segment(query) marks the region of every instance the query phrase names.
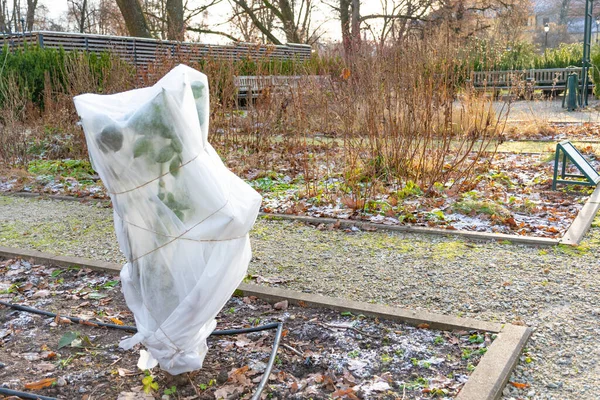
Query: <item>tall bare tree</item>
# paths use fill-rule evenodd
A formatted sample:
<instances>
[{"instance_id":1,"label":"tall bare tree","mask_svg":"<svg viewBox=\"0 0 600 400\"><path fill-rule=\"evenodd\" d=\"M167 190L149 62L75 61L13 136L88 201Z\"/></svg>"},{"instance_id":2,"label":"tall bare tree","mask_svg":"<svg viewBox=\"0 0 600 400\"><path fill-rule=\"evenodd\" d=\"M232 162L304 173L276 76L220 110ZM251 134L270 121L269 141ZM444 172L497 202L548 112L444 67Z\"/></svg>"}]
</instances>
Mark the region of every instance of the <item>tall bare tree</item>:
<instances>
[{"instance_id":1,"label":"tall bare tree","mask_svg":"<svg viewBox=\"0 0 600 400\"><path fill-rule=\"evenodd\" d=\"M261 12L268 10L275 18L278 24L278 28L283 32L287 41L297 43L311 43L315 41L317 37L316 30L312 26L312 16L315 6L314 0L264 0L249 3L247 0L232 0L250 19L254 25L265 37L269 41L275 44L283 44L273 33L261 18Z\"/></svg>"},{"instance_id":2,"label":"tall bare tree","mask_svg":"<svg viewBox=\"0 0 600 400\"><path fill-rule=\"evenodd\" d=\"M124 19L128 31L131 36L150 38L152 37L144 14L141 6L138 0L116 0L118 6Z\"/></svg>"},{"instance_id":3,"label":"tall bare tree","mask_svg":"<svg viewBox=\"0 0 600 400\"><path fill-rule=\"evenodd\" d=\"M35 14L38 7L38 0L27 0L23 10L21 0L12 0L10 3L9 0L0 0L0 32L5 33L19 32L24 30L31 31L33 28L35 21Z\"/></svg>"},{"instance_id":4,"label":"tall bare tree","mask_svg":"<svg viewBox=\"0 0 600 400\"><path fill-rule=\"evenodd\" d=\"M270 41L266 36L264 32L259 29L253 22L250 16L239 4L232 0L228 0L232 10L232 14L227 22L233 26L237 32L241 35L241 39L246 42L263 42ZM271 10L263 6L262 0L247 0L247 4L250 9L256 10L254 15L267 32L273 32L275 29L275 23L276 17L271 11Z\"/></svg>"},{"instance_id":5,"label":"tall bare tree","mask_svg":"<svg viewBox=\"0 0 600 400\"><path fill-rule=\"evenodd\" d=\"M342 36L342 41L345 54L348 58L360 48L361 40L361 30L365 28L371 31L382 47L389 36L401 37L402 29L406 28L407 22L412 21L425 20L433 0L380 0L383 12L365 15L361 14L361 0L338 0L336 4L326 3L338 13L341 26ZM376 28L369 22L375 22Z\"/></svg>"},{"instance_id":6,"label":"tall bare tree","mask_svg":"<svg viewBox=\"0 0 600 400\"><path fill-rule=\"evenodd\" d=\"M68 0L68 13L69 17L72 17L75 22L76 28L80 33L89 33L91 29L91 25L90 21L93 11L90 12L90 5L88 0Z\"/></svg>"},{"instance_id":7,"label":"tall bare tree","mask_svg":"<svg viewBox=\"0 0 600 400\"><path fill-rule=\"evenodd\" d=\"M33 27L35 19L35 14L38 4L38 0L27 0L26 21L26 30L29 31L33 30Z\"/></svg>"},{"instance_id":8,"label":"tall bare tree","mask_svg":"<svg viewBox=\"0 0 600 400\"><path fill-rule=\"evenodd\" d=\"M183 41L185 36L184 15L184 8L182 0L166 0L167 29L167 39L172 40Z\"/></svg>"}]
</instances>

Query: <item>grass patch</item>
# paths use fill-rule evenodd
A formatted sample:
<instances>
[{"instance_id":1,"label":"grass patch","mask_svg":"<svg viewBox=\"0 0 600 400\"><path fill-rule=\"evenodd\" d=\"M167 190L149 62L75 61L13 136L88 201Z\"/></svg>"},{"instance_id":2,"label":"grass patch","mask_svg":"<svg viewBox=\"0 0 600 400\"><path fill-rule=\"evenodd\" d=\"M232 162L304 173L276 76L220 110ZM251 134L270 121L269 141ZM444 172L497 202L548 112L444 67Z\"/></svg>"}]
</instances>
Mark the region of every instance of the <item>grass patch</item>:
<instances>
[{"instance_id":1,"label":"grass patch","mask_svg":"<svg viewBox=\"0 0 600 400\"><path fill-rule=\"evenodd\" d=\"M503 218L508 218L511 216L510 211L501 205L489 200L478 200L468 197L453 204L451 209L455 212L466 215L478 215L482 214L491 216L495 216Z\"/></svg>"},{"instance_id":2,"label":"grass patch","mask_svg":"<svg viewBox=\"0 0 600 400\"><path fill-rule=\"evenodd\" d=\"M28 166L28 172L29 172L35 175L57 175L65 177L72 177L79 180L89 180L95 173L89 161L85 160L73 160L70 159L66 160L35 160L30 162Z\"/></svg>"}]
</instances>

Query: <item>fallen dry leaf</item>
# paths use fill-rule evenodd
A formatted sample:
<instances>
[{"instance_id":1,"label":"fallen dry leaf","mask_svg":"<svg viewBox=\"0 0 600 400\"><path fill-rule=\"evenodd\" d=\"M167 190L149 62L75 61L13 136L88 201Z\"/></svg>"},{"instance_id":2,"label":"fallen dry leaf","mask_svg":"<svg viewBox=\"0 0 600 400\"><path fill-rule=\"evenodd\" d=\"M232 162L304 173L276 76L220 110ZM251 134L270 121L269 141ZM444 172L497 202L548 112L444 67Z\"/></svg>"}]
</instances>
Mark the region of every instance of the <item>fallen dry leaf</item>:
<instances>
[{"instance_id":1,"label":"fallen dry leaf","mask_svg":"<svg viewBox=\"0 0 600 400\"><path fill-rule=\"evenodd\" d=\"M417 324L417 328L422 329L429 329L430 327L430 325L426 323L422 323L418 325Z\"/></svg>"},{"instance_id":2,"label":"fallen dry leaf","mask_svg":"<svg viewBox=\"0 0 600 400\"><path fill-rule=\"evenodd\" d=\"M34 364L34 366L35 369L41 372L50 372L55 370L56 369L56 365L51 363L38 363Z\"/></svg>"},{"instance_id":3,"label":"fallen dry leaf","mask_svg":"<svg viewBox=\"0 0 600 400\"><path fill-rule=\"evenodd\" d=\"M127 369L121 368L117 368L118 375L122 377L128 376L132 376L138 374L135 372Z\"/></svg>"},{"instance_id":4,"label":"fallen dry leaf","mask_svg":"<svg viewBox=\"0 0 600 400\"><path fill-rule=\"evenodd\" d=\"M55 318L54 322L57 324L71 324L72 322L70 319L61 317L58 314Z\"/></svg>"},{"instance_id":5,"label":"fallen dry leaf","mask_svg":"<svg viewBox=\"0 0 600 400\"><path fill-rule=\"evenodd\" d=\"M120 320L116 318L112 318L112 316L110 319L113 323L117 325L121 325L121 326L125 324Z\"/></svg>"},{"instance_id":6,"label":"fallen dry leaf","mask_svg":"<svg viewBox=\"0 0 600 400\"><path fill-rule=\"evenodd\" d=\"M35 298L41 298L48 297L50 294L50 290L40 290L36 292L30 297Z\"/></svg>"},{"instance_id":7,"label":"fallen dry leaf","mask_svg":"<svg viewBox=\"0 0 600 400\"><path fill-rule=\"evenodd\" d=\"M24 385L25 389L30 390L38 390L52 385L56 382L56 378L46 378L35 382L27 383Z\"/></svg>"},{"instance_id":8,"label":"fallen dry leaf","mask_svg":"<svg viewBox=\"0 0 600 400\"><path fill-rule=\"evenodd\" d=\"M288 302L287 300L283 300L283 301L278 302L273 305L273 308L277 310L286 310L288 307Z\"/></svg>"},{"instance_id":9,"label":"fallen dry leaf","mask_svg":"<svg viewBox=\"0 0 600 400\"><path fill-rule=\"evenodd\" d=\"M527 383L513 382L509 382L510 384L519 389L524 389L529 387L530 385Z\"/></svg>"},{"instance_id":10,"label":"fallen dry leaf","mask_svg":"<svg viewBox=\"0 0 600 400\"><path fill-rule=\"evenodd\" d=\"M347 397L353 400L357 400L359 399L354 393L354 389L352 388L349 388L345 389L339 389L332 393L332 397L335 398Z\"/></svg>"},{"instance_id":11,"label":"fallen dry leaf","mask_svg":"<svg viewBox=\"0 0 600 400\"><path fill-rule=\"evenodd\" d=\"M215 399L219 400L220 399L227 399L232 395L236 393L239 388L238 386L232 385L227 385L217 389L214 393Z\"/></svg>"}]
</instances>

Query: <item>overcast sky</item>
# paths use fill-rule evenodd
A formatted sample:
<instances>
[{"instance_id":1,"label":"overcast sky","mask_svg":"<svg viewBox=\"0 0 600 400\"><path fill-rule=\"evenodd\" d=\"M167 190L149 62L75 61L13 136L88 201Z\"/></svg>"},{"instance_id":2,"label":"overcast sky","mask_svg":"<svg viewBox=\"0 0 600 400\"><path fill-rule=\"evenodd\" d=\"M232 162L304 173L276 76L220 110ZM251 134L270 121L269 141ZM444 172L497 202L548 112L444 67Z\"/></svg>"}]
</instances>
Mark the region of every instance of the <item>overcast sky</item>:
<instances>
[{"instance_id":1,"label":"overcast sky","mask_svg":"<svg viewBox=\"0 0 600 400\"><path fill-rule=\"evenodd\" d=\"M324 32L322 39L326 41L337 41L341 40L341 32L338 19L337 21L331 8L319 2L317 11L313 15L313 28L322 25L321 31ZM40 0L40 3L46 5L50 11L50 17L54 20L58 20L67 10L67 0ZM230 11L230 7L227 0L223 0L222 3L216 5L211 8L209 12L209 21L219 23L225 21ZM365 15L380 12L382 8L379 0L365 0L361 6L361 14ZM204 41L218 43L227 42L230 40L213 35L211 36L206 36ZM202 4L206 1L196 0L189 0L190 8L195 4ZM224 27L219 29L223 30Z\"/></svg>"}]
</instances>

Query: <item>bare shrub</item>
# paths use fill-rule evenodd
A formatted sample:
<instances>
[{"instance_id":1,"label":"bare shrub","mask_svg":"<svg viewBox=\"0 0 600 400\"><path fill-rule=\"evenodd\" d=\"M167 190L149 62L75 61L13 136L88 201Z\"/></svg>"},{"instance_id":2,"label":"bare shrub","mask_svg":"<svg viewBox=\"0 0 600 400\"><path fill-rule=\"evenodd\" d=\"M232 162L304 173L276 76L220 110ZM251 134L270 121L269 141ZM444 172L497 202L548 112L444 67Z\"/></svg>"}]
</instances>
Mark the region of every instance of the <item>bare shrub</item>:
<instances>
[{"instance_id":1,"label":"bare shrub","mask_svg":"<svg viewBox=\"0 0 600 400\"><path fill-rule=\"evenodd\" d=\"M163 55L154 62L135 71L115 59L101 64L101 68L91 69L85 55L71 57L65 62L64 74L47 75L43 109L36 118L24 117L21 111L29 108L14 95L14 104L0 114L4 126L11 121L29 125L39 141L63 140L47 158L87 157L83 133L76 125L77 119L71 96L86 92L110 93L153 84L177 64L185 63L205 73L209 78L211 99L210 140L233 171L250 179L280 174L299 178L305 185L300 196L319 202L341 202L353 208L363 208L372 200L386 197L397 203L402 198L397 193L407 186L432 194L434 187L469 187L474 184L476 175L488 166L481 162L483 155L495 151L502 136L507 110L494 111L491 99L463 88L470 71L460 57L460 43L455 42L450 32L427 33L425 38L408 38L399 46L356 55L345 68L338 62L327 62L317 59L304 64L263 62L259 60L229 61L209 57L198 63L192 61L192 54ZM254 75L294 74L302 77L287 86L265 87L257 98L238 99L234 76L246 75L250 72ZM5 160L26 150L26 146L22 149L2 148L0 155ZM4 79L7 90L11 81ZM13 87L15 93L22 89Z\"/></svg>"}]
</instances>

